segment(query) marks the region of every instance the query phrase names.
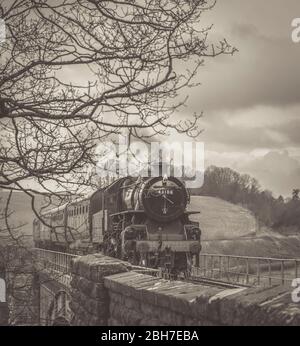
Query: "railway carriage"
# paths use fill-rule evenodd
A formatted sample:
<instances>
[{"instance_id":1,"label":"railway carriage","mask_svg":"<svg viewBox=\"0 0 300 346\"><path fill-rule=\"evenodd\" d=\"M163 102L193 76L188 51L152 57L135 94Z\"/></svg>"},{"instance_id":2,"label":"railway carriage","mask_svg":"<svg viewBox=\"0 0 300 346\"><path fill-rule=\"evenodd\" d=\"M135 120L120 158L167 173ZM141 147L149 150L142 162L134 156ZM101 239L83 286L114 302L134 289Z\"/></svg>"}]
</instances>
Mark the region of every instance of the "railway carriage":
<instances>
[{"instance_id":1,"label":"railway carriage","mask_svg":"<svg viewBox=\"0 0 300 346\"><path fill-rule=\"evenodd\" d=\"M90 248L92 239L91 237L89 220L90 214L90 198L88 195L86 198L78 199L66 205L66 212L67 216L66 225L66 238L65 240L71 250L74 250L75 253L77 248L77 250L84 251Z\"/></svg>"}]
</instances>

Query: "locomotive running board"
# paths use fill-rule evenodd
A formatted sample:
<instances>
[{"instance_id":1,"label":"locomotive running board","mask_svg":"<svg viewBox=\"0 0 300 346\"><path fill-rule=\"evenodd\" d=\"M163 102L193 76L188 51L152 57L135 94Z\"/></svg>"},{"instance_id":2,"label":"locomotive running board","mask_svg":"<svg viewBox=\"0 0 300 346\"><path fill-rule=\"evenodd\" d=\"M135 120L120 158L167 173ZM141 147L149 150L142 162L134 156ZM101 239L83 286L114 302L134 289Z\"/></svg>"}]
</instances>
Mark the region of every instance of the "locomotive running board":
<instances>
[{"instance_id":1,"label":"locomotive running board","mask_svg":"<svg viewBox=\"0 0 300 346\"><path fill-rule=\"evenodd\" d=\"M142 214L146 212L143 210L125 210L127 211L123 211L116 213L110 214L110 218L112 216L124 215L131 214ZM199 214L202 212L198 211L185 211L184 214L186 215L190 215Z\"/></svg>"},{"instance_id":2,"label":"locomotive running board","mask_svg":"<svg viewBox=\"0 0 300 346\"><path fill-rule=\"evenodd\" d=\"M141 214L146 212L143 210L125 210L127 211L123 211L116 213L110 214L110 218L112 216L124 215L131 214Z\"/></svg>"},{"instance_id":3,"label":"locomotive running board","mask_svg":"<svg viewBox=\"0 0 300 346\"><path fill-rule=\"evenodd\" d=\"M200 249L200 245L199 241L188 240L174 241L162 241L160 246L160 241L155 241L145 240L143 241L136 241L136 250L140 252L152 252L163 251L167 248L174 252L186 252L199 253Z\"/></svg>"}]
</instances>

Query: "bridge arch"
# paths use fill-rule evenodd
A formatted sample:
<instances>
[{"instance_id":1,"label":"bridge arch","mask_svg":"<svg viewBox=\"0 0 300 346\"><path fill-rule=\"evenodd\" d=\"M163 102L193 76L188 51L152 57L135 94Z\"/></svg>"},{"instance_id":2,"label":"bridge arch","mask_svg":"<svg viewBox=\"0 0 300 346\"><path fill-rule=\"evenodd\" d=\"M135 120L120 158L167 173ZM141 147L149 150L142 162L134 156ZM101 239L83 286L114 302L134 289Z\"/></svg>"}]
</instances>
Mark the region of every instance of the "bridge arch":
<instances>
[{"instance_id":1,"label":"bridge arch","mask_svg":"<svg viewBox=\"0 0 300 346\"><path fill-rule=\"evenodd\" d=\"M58 317L53 321L52 326L70 326L70 322L65 318L61 316Z\"/></svg>"},{"instance_id":2,"label":"bridge arch","mask_svg":"<svg viewBox=\"0 0 300 346\"><path fill-rule=\"evenodd\" d=\"M64 326L71 325L72 313L69 306L70 302L70 295L64 290L59 290L55 295L50 305L47 313L46 324L46 325L59 326Z\"/></svg>"}]
</instances>

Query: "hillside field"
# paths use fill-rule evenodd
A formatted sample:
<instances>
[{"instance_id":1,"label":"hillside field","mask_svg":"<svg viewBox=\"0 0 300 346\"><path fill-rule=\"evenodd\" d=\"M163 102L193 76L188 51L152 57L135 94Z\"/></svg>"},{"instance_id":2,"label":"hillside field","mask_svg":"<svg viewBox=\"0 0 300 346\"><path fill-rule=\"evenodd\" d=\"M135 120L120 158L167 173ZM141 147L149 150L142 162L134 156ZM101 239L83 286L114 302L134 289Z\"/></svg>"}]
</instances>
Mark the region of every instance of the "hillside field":
<instances>
[{"instance_id":1,"label":"hillside field","mask_svg":"<svg viewBox=\"0 0 300 346\"><path fill-rule=\"evenodd\" d=\"M249 210L220 199L218 198L202 196L191 196L191 202L187 209L191 211L200 211L200 214L192 215L191 219L200 223L200 227L202 231L202 240L225 240L238 238L246 236L252 236L256 234L257 228L257 223L255 218Z\"/></svg>"}]
</instances>

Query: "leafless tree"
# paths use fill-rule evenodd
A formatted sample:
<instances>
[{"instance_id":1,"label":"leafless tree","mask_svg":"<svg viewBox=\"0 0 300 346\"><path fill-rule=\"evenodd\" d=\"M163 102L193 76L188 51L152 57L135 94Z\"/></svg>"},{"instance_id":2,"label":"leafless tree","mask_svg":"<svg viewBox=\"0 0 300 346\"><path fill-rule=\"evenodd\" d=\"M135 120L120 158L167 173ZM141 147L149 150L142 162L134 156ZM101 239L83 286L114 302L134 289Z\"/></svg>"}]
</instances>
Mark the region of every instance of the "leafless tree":
<instances>
[{"instance_id":1,"label":"leafless tree","mask_svg":"<svg viewBox=\"0 0 300 346\"><path fill-rule=\"evenodd\" d=\"M52 2L40 0L17 0L4 2L0 7L0 16L5 20L7 36L5 42L1 43L0 86L1 147L0 152L1 176L0 187L22 189L24 181L33 180L45 191L49 190L50 181L61 187L73 180L90 163L94 164L94 151L96 143L125 127L134 136L152 135L156 133L164 133L169 127L192 135L198 132L197 115L191 120L174 121L172 115L185 101L178 96L180 90L193 85L193 79L199 67L203 65L204 59L222 54L232 54L235 50L224 40L215 45L210 41L209 34L211 27L201 27L200 16L214 7L214 1L200 0L130 0L126 1L68 0L59 0Z\"/></svg>"},{"instance_id":2,"label":"leafless tree","mask_svg":"<svg viewBox=\"0 0 300 346\"><path fill-rule=\"evenodd\" d=\"M35 201L36 195L41 195L48 206L54 203L53 196L57 204L93 184L90 175L85 174L88 167L95 166L97 158L96 147L108 137L118 134L125 127L132 137L147 138L157 134L165 134L170 128L194 137L199 133L198 120L201 114L195 114L188 120L173 115L187 102L183 89L197 85L193 78L206 59L225 54L233 54L235 50L225 39L218 42L212 42L209 34L213 26L202 26L201 17L215 6L215 0L13 0L3 0L0 4L0 17L4 20L6 28L6 38L0 45L0 189L9 190L9 196L2 210L4 221L3 233L20 246L21 240L15 226L10 224L10 203L12 191L24 191L31 199L31 208L40 219L40 207Z\"/></svg>"}]
</instances>

